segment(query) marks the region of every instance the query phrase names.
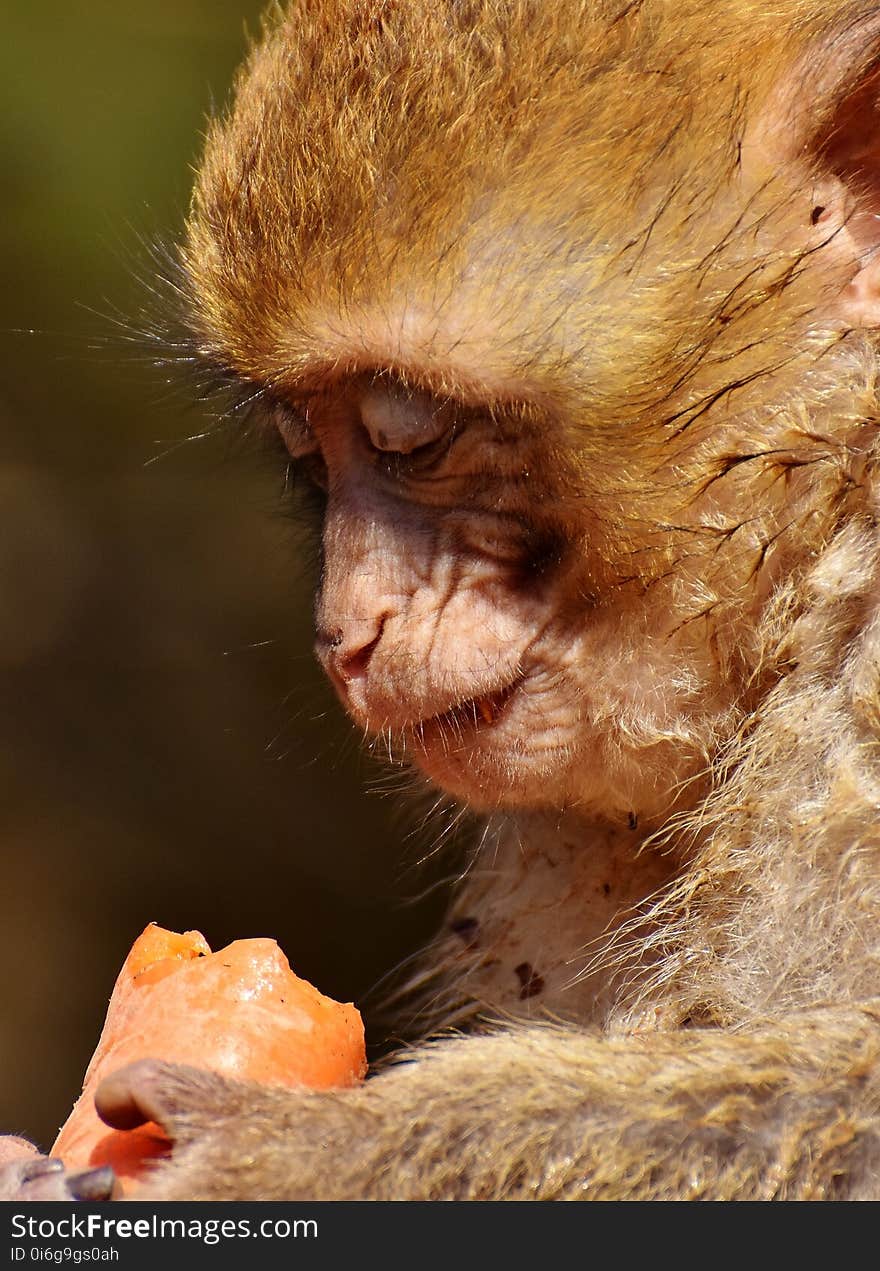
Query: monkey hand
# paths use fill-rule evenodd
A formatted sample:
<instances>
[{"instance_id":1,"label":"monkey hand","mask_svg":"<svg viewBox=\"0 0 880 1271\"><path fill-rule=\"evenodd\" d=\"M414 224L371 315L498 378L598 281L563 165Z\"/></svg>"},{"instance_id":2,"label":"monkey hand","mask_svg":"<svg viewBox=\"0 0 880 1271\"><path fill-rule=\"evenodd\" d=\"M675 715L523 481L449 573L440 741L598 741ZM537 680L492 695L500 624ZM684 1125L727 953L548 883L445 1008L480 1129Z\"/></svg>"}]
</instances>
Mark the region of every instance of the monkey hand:
<instances>
[{"instance_id":1,"label":"monkey hand","mask_svg":"<svg viewBox=\"0 0 880 1271\"><path fill-rule=\"evenodd\" d=\"M37 1200L48 1201L68 1201L72 1200L98 1201L112 1199L115 1178L112 1168L105 1166L98 1169L69 1173L60 1159L41 1155L35 1147L25 1140L14 1136L0 1136L0 1200L20 1202Z\"/></svg>"},{"instance_id":2,"label":"monkey hand","mask_svg":"<svg viewBox=\"0 0 880 1271\"><path fill-rule=\"evenodd\" d=\"M346 1199L810 1198L873 1195L880 1169L880 1009L867 1005L816 1008L783 1021L734 1034L710 1028L612 1037L552 1026L533 1026L422 1047L360 1087L334 1092L293 1091L233 1082L208 1072L147 1060L121 1070L101 1084L96 1101L102 1117L120 1129L156 1119L175 1143L172 1159L160 1165L138 1192L141 1198L277 1200Z\"/></svg>"},{"instance_id":3,"label":"monkey hand","mask_svg":"<svg viewBox=\"0 0 880 1271\"><path fill-rule=\"evenodd\" d=\"M229 1079L207 1070L147 1058L129 1064L103 1080L95 1093L95 1107L105 1122L115 1129L129 1130L150 1121L157 1123L173 1144L171 1158L155 1165L131 1199L318 1199L324 1185L315 1181L329 1165L329 1134L339 1138L340 1153L353 1147L360 1132L358 1111L347 1106L352 1091L335 1092L285 1089ZM282 1158L274 1164L264 1129L268 1125ZM317 1154L324 1154L321 1169L312 1168ZM299 1159L301 1170L294 1169L294 1157Z\"/></svg>"}]
</instances>

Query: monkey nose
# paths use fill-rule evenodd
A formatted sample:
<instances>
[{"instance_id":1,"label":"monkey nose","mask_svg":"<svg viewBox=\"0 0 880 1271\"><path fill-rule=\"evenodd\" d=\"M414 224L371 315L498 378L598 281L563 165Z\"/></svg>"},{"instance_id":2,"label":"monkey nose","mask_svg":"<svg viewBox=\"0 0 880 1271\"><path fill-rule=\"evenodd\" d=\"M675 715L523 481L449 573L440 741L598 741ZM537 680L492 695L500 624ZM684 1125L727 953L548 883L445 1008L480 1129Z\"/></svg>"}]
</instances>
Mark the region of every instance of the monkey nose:
<instances>
[{"instance_id":1,"label":"monkey nose","mask_svg":"<svg viewBox=\"0 0 880 1271\"><path fill-rule=\"evenodd\" d=\"M386 619L384 615L377 623L352 623L348 628L338 627L331 630L318 630L316 642L316 649L318 656L337 688L345 695L350 684L365 677L371 658L381 639Z\"/></svg>"}]
</instances>

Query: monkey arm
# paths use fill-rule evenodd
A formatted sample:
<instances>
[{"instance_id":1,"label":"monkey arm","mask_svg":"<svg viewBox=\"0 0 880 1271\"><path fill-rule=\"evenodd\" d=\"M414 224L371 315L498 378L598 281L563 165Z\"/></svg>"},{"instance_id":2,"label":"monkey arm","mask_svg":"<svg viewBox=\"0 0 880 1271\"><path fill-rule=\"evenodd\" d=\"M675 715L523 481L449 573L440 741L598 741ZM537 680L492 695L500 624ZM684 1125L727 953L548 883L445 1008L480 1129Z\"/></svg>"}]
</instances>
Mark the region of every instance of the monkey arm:
<instances>
[{"instance_id":1,"label":"monkey arm","mask_svg":"<svg viewBox=\"0 0 880 1271\"><path fill-rule=\"evenodd\" d=\"M862 1197L875 1194L880 1173L880 1004L822 1008L742 1033L695 1029L612 1038L538 1025L436 1046L392 1067L356 1090L332 1093L293 1092L236 1083L190 1068L143 1060L108 1079L99 1091L98 1106L109 1123L127 1127L155 1118L175 1140L174 1157L143 1190L153 1198L225 1199L542 1199Z\"/></svg>"}]
</instances>

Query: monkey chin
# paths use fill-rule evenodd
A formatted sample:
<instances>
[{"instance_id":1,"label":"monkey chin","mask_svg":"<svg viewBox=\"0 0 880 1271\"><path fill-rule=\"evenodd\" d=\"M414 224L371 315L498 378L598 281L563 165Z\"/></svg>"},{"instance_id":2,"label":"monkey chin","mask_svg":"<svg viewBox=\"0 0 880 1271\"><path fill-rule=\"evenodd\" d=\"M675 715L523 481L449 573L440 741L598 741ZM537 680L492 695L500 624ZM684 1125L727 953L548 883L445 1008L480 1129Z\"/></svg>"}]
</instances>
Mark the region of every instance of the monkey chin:
<instances>
[{"instance_id":1,"label":"monkey chin","mask_svg":"<svg viewBox=\"0 0 880 1271\"><path fill-rule=\"evenodd\" d=\"M499 741L497 749L482 742L450 748L418 747L407 751L408 758L440 789L479 814L577 810L580 815L615 822L637 822L643 827L661 824L672 810L683 810L683 792L695 793L698 785L691 771L680 777L660 764L656 773L647 772L644 763L621 764L614 772L602 763L598 751L586 746L581 752L563 746L542 748L531 752L525 745L514 755Z\"/></svg>"},{"instance_id":2,"label":"monkey chin","mask_svg":"<svg viewBox=\"0 0 880 1271\"><path fill-rule=\"evenodd\" d=\"M420 769L435 785L477 813L577 810L579 814L611 821L638 822L641 826L660 825L669 814L697 801L704 789L705 760L699 748L663 743L635 749L611 728L607 731L566 729L535 711L506 710L499 719L488 719L472 703L457 712L453 725L448 714L420 723L405 748L406 759Z\"/></svg>"},{"instance_id":3,"label":"monkey chin","mask_svg":"<svg viewBox=\"0 0 880 1271\"><path fill-rule=\"evenodd\" d=\"M453 750L415 748L409 757L431 781L445 792L477 813L563 807L568 801L568 781L560 779L562 765L554 763L551 755L544 755L541 762L527 760L525 756L512 757L509 753L493 753L493 748L479 745L457 747Z\"/></svg>"},{"instance_id":4,"label":"monkey chin","mask_svg":"<svg viewBox=\"0 0 880 1271\"><path fill-rule=\"evenodd\" d=\"M454 712L424 721L410 730L405 749L406 760L414 764L439 788L477 813L557 808L568 806L582 782L586 758L531 719L527 722L504 715L500 718L487 718L477 703L470 703Z\"/></svg>"}]
</instances>

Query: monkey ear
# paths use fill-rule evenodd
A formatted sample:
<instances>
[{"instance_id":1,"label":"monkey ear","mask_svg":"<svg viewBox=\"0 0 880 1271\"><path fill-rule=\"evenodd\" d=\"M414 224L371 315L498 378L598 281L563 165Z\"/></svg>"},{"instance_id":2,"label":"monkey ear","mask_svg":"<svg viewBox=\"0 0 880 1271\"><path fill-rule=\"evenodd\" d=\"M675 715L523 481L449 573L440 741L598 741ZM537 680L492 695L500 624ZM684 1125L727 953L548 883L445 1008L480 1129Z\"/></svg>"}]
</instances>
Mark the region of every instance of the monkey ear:
<instances>
[{"instance_id":1,"label":"monkey ear","mask_svg":"<svg viewBox=\"0 0 880 1271\"><path fill-rule=\"evenodd\" d=\"M794 112L801 122L795 131L817 174L810 221L826 237L834 237L838 249L856 263L856 272L839 297L841 317L854 327L880 327L880 22L876 10L867 22L856 23L826 39L821 50L814 50L812 64L793 89Z\"/></svg>"}]
</instances>

